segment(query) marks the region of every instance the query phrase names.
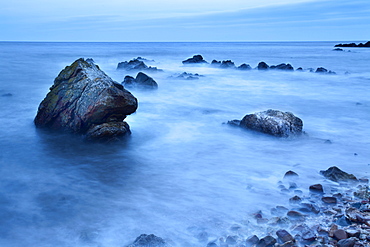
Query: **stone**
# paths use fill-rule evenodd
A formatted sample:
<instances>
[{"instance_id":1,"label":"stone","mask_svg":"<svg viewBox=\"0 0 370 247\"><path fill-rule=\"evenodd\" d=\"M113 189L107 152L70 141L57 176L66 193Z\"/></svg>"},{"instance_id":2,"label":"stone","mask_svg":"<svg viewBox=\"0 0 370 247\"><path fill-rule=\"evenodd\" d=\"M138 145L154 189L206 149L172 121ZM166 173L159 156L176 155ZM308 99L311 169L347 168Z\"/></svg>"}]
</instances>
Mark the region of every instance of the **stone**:
<instances>
[{"instance_id":1,"label":"stone","mask_svg":"<svg viewBox=\"0 0 370 247\"><path fill-rule=\"evenodd\" d=\"M296 178L300 176L295 172L290 170L291 171L287 171L284 176L284 180L286 178Z\"/></svg>"},{"instance_id":2,"label":"stone","mask_svg":"<svg viewBox=\"0 0 370 247\"><path fill-rule=\"evenodd\" d=\"M337 167L335 166L333 166L324 171L325 170L321 170L320 173L322 175L326 178L335 182L342 182L353 181L357 181L357 179L353 174L349 174L343 171Z\"/></svg>"},{"instance_id":3,"label":"stone","mask_svg":"<svg viewBox=\"0 0 370 247\"><path fill-rule=\"evenodd\" d=\"M341 44L336 44L335 47L350 47L357 48L366 47L370 47L370 41L367 41L365 44L361 43L357 44L353 43Z\"/></svg>"},{"instance_id":4,"label":"stone","mask_svg":"<svg viewBox=\"0 0 370 247\"><path fill-rule=\"evenodd\" d=\"M211 65L214 66L220 66L221 65L221 61L213 60L212 59Z\"/></svg>"},{"instance_id":5,"label":"stone","mask_svg":"<svg viewBox=\"0 0 370 247\"><path fill-rule=\"evenodd\" d=\"M259 238L255 235L252 236L249 236L251 237L247 238L246 242L246 246L249 247L250 247L258 243L259 242Z\"/></svg>"},{"instance_id":6,"label":"stone","mask_svg":"<svg viewBox=\"0 0 370 247\"><path fill-rule=\"evenodd\" d=\"M256 245L256 247L271 247L277 242L276 239L271 236L267 236L263 238L259 240L259 241Z\"/></svg>"},{"instance_id":7,"label":"stone","mask_svg":"<svg viewBox=\"0 0 370 247\"><path fill-rule=\"evenodd\" d=\"M170 77L170 78L186 80L197 80L201 77L202 77L204 76L200 75L197 73L194 74L186 72L184 72L180 74L176 74Z\"/></svg>"},{"instance_id":8,"label":"stone","mask_svg":"<svg viewBox=\"0 0 370 247\"><path fill-rule=\"evenodd\" d=\"M186 60L182 61L183 64L198 64L207 63L207 61L205 61L201 55L194 55L193 57Z\"/></svg>"},{"instance_id":9,"label":"stone","mask_svg":"<svg viewBox=\"0 0 370 247\"><path fill-rule=\"evenodd\" d=\"M130 71L131 70L150 71L154 72L163 70L159 69L156 67L147 66L141 59L133 59L133 60L121 62L117 64L117 70L126 70Z\"/></svg>"},{"instance_id":10,"label":"stone","mask_svg":"<svg viewBox=\"0 0 370 247\"><path fill-rule=\"evenodd\" d=\"M333 234L333 237L337 240L347 239L348 237L347 232L342 229L337 229L339 230L335 230Z\"/></svg>"},{"instance_id":11,"label":"stone","mask_svg":"<svg viewBox=\"0 0 370 247\"><path fill-rule=\"evenodd\" d=\"M218 247L218 246L215 242L211 242L207 244L207 247Z\"/></svg>"},{"instance_id":12,"label":"stone","mask_svg":"<svg viewBox=\"0 0 370 247\"><path fill-rule=\"evenodd\" d=\"M119 140L120 138L125 136L131 134L131 132L129 126L126 122L107 122L109 123L105 123L98 125L96 125L89 129L86 133L86 139L89 140L106 141L110 141Z\"/></svg>"},{"instance_id":13,"label":"stone","mask_svg":"<svg viewBox=\"0 0 370 247\"><path fill-rule=\"evenodd\" d=\"M242 63L244 64L242 64L236 68L239 70L251 70L252 69L250 65L248 64Z\"/></svg>"},{"instance_id":14,"label":"stone","mask_svg":"<svg viewBox=\"0 0 370 247\"><path fill-rule=\"evenodd\" d=\"M353 247L355 245L356 241L356 239L354 238L350 238L348 239L343 239L339 241L338 240L337 246L340 247Z\"/></svg>"},{"instance_id":15,"label":"stone","mask_svg":"<svg viewBox=\"0 0 370 247\"><path fill-rule=\"evenodd\" d=\"M291 66L293 65L288 64L282 63L283 64L275 65L270 66L270 69L276 69L281 70L292 71L295 69Z\"/></svg>"},{"instance_id":16,"label":"stone","mask_svg":"<svg viewBox=\"0 0 370 247\"><path fill-rule=\"evenodd\" d=\"M221 62L220 67L221 68L236 68L235 63L230 60L225 60Z\"/></svg>"},{"instance_id":17,"label":"stone","mask_svg":"<svg viewBox=\"0 0 370 247\"><path fill-rule=\"evenodd\" d=\"M328 70L322 67L320 67L316 69L315 73L327 73L328 71Z\"/></svg>"},{"instance_id":18,"label":"stone","mask_svg":"<svg viewBox=\"0 0 370 247\"><path fill-rule=\"evenodd\" d=\"M257 65L257 69L260 70L268 70L269 68L269 67L265 62L261 62Z\"/></svg>"},{"instance_id":19,"label":"stone","mask_svg":"<svg viewBox=\"0 0 370 247\"><path fill-rule=\"evenodd\" d=\"M237 241L238 237L236 236L228 236L226 239L226 243L230 245L233 245L237 243Z\"/></svg>"},{"instance_id":20,"label":"stone","mask_svg":"<svg viewBox=\"0 0 370 247\"><path fill-rule=\"evenodd\" d=\"M294 136L302 134L303 123L301 119L293 115L292 113L269 109L269 110L252 114L248 114L241 120L240 125L243 129L244 128L264 133L278 137L287 137Z\"/></svg>"},{"instance_id":21,"label":"stone","mask_svg":"<svg viewBox=\"0 0 370 247\"><path fill-rule=\"evenodd\" d=\"M304 217L304 215L303 214L299 212L294 210L291 210L287 212L287 216L292 219L303 219Z\"/></svg>"},{"instance_id":22,"label":"stone","mask_svg":"<svg viewBox=\"0 0 370 247\"><path fill-rule=\"evenodd\" d=\"M337 198L333 197L322 197L321 199L324 203L331 204L336 204L337 202Z\"/></svg>"},{"instance_id":23,"label":"stone","mask_svg":"<svg viewBox=\"0 0 370 247\"><path fill-rule=\"evenodd\" d=\"M125 77L123 82L122 83L123 86L129 89L157 89L158 87L158 85L155 80L151 77L142 72L139 72L134 80L134 77L128 76Z\"/></svg>"},{"instance_id":24,"label":"stone","mask_svg":"<svg viewBox=\"0 0 370 247\"><path fill-rule=\"evenodd\" d=\"M108 138L108 132L112 132L112 138L116 138L120 133L124 135L130 133L127 124L122 124L127 115L134 113L138 106L137 99L128 91L124 89L122 85L115 82L90 60L87 62L82 58L77 60L69 66L62 70L56 78L49 92L39 106L37 114L34 120L35 125L40 128L47 128L60 131L66 131L79 134L94 133L99 129L104 133L105 138ZM97 134L98 140L103 135ZM102 125L106 123L110 123L107 125Z\"/></svg>"},{"instance_id":25,"label":"stone","mask_svg":"<svg viewBox=\"0 0 370 247\"><path fill-rule=\"evenodd\" d=\"M279 230L276 233L276 234L280 240L284 243L286 242L293 241L294 239L292 235L290 233L283 229Z\"/></svg>"},{"instance_id":26,"label":"stone","mask_svg":"<svg viewBox=\"0 0 370 247\"><path fill-rule=\"evenodd\" d=\"M301 202L303 200L298 196L297 195L289 199L289 202L293 204L297 204Z\"/></svg>"},{"instance_id":27,"label":"stone","mask_svg":"<svg viewBox=\"0 0 370 247\"><path fill-rule=\"evenodd\" d=\"M321 193L325 192L323 190L323 186L320 184L316 184L309 186L309 190L312 192L317 193Z\"/></svg>"},{"instance_id":28,"label":"stone","mask_svg":"<svg viewBox=\"0 0 370 247\"><path fill-rule=\"evenodd\" d=\"M136 239L133 243L127 246L128 247L170 247L162 238L158 237L153 234L147 235L148 234L143 234L136 238Z\"/></svg>"}]
</instances>

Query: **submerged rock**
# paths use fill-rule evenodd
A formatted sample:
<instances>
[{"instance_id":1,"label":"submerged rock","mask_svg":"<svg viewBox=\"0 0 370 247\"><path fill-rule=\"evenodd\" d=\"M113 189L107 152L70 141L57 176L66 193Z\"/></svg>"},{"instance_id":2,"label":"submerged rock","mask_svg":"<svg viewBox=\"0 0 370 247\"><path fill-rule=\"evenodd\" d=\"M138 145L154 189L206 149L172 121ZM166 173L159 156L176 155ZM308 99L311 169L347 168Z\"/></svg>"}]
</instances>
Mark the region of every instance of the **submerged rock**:
<instances>
[{"instance_id":1,"label":"submerged rock","mask_svg":"<svg viewBox=\"0 0 370 247\"><path fill-rule=\"evenodd\" d=\"M207 63L209 62L205 61L201 55L195 55L191 58L187 58L189 59L182 61L183 64L198 64Z\"/></svg>"},{"instance_id":2,"label":"submerged rock","mask_svg":"<svg viewBox=\"0 0 370 247\"><path fill-rule=\"evenodd\" d=\"M353 174L349 174L343 171L337 167L335 166L333 166L324 171L325 170L320 171L320 174L324 176L326 178L335 182L352 181L357 181L357 179Z\"/></svg>"},{"instance_id":3,"label":"submerged rock","mask_svg":"<svg viewBox=\"0 0 370 247\"><path fill-rule=\"evenodd\" d=\"M271 109L266 111L246 115L241 121L239 126L244 128L253 130L275 136L280 137L287 137L302 134L303 123L301 119L295 116L289 112L283 112L276 110Z\"/></svg>"},{"instance_id":4,"label":"submerged rock","mask_svg":"<svg viewBox=\"0 0 370 247\"><path fill-rule=\"evenodd\" d=\"M268 70L269 68L269 67L265 62L261 62L257 65L257 69L260 70Z\"/></svg>"},{"instance_id":5,"label":"submerged rock","mask_svg":"<svg viewBox=\"0 0 370 247\"><path fill-rule=\"evenodd\" d=\"M162 70L155 67L148 66L143 62L143 58L139 57L132 60L118 63L117 68L117 70L126 70L130 71L131 70L150 71L154 72L158 71L162 71Z\"/></svg>"},{"instance_id":6,"label":"submerged rock","mask_svg":"<svg viewBox=\"0 0 370 247\"><path fill-rule=\"evenodd\" d=\"M142 72L139 72L136 77L136 78L131 77L133 76L125 76L124 80L122 83L123 86L127 88L134 89L132 88L145 89L157 89L158 87L158 85L155 80L151 77Z\"/></svg>"},{"instance_id":7,"label":"submerged rock","mask_svg":"<svg viewBox=\"0 0 370 247\"><path fill-rule=\"evenodd\" d=\"M203 77L203 75L200 75L197 73L194 74L186 72L184 72L180 74L176 74L170 77L171 78L185 80L196 80L200 78L201 77Z\"/></svg>"},{"instance_id":8,"label":"submerged rock","mask_svg":"<svg viewBox=\"0 0 370 247\"><path fill-rule=\"evenodd\" d=\"M170 247L162 238L158 237L153 234L147 235L148 234L143 234L136 238L136 239L133 243L127 246L128 247Z\"/></svg>"},{"instance_id":9,"label":"submerged rock","mask_svg":"<svg viewBox=\"0 0 370 247\"><path fill-rule=\"evenodd\" d=\"M237 69L242 70L251 70L252 69L250 65L248 64L243 63L242 65L241 63L241 65L237 67Z\"/></svg>"},{"instance_id":10,"label":"submerged rock","mask_svg":"<svg viewBox=\"0 0 370 247\"><path fill-rule=\"evenodd\" d=\"M295 69L291 66L293 65L288 64L282 63L283 64L275 65L270 66L270 69L274 69L283 70L292 71Z\"/></svg>"},{"instance_id":11,"label":"submerged rock","mask_svg":"<svg viewBox=\"0 0 370 247\"><path fill-rule=\"evenodd\" d=\"M45 98L40 104L34 122L37 127L49 128L56 130L64 130L75 133L84 134L88 133L92 140L95 136L99 139L104 136L105 138L122 136L130 133L127 124L123 122L127 115L131 114L136 111L138 103L135 97L121 85L115 82L90 60L85 61L82 57L60 72L49 92ZM97 134L99 129L106 134Z\"/></svg>"}]
</instances>

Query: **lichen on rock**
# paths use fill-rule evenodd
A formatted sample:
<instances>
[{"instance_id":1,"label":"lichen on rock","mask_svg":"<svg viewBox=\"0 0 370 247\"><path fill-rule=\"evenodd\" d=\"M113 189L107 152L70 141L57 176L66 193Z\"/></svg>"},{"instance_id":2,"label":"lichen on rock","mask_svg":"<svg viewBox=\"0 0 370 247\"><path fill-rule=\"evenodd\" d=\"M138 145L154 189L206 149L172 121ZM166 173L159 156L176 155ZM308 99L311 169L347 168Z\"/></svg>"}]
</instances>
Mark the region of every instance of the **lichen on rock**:
<instances>
[{"instance_id":1,"label":"lichen on rock","mask_svg":"<svg viewBox=\"0 0 370 247\"><path fill-rule=\"evenodd\" d=\"M36 116L34 122L37 127L43 127L58 130L63 130L75 133L83 134L90 133L89 129L105 123L122 123L126 116L136 111L138 103L136 98L119 84L115 82L107 75L90 59L85 60L80 58L60 72L45 99L41 102ZM118 132L122 134L122 130L117 129ZM112 135L116 136L117 132ZM126 129L122 124L121 126Z\"/></svg>"}]
</instances>

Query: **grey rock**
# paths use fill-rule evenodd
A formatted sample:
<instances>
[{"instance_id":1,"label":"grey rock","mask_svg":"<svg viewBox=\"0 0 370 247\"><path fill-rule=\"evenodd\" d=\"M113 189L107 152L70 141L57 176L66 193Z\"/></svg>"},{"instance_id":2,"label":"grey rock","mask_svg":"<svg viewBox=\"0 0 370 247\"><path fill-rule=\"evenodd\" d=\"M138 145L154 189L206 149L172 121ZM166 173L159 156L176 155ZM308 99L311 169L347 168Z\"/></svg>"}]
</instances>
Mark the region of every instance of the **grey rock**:
<instances>
[{"instance_id":1,"label":"grey rock","mask_svg":"<svg viewBox=\"0 0 370 247\"><path fill-rule=\"evenodd\" d=\"M324 171L325 170L320 171L320 174L324 176L324 177L328 179L336 182L349 181L357 181L357 179L353 174L349 174L343 171L337 167L335 166L333 166Z\"/></svg>"},{"instance_id":2,"label":"grey rock","mask_svg":"<svg viewBox=\"0 0 370 247\"><path fill-rule=\"evenodd\" d=\"M246 246L249 247L250 247L258 243L259 242L259 238L255 235L252 236L249 236L251 237L247 238L246 242Z\"/></svg>"},{"instance_id":3,"label":"grey rock","mask_svg":"<svg viewBox=\"0 0 370 247\"><path fill-rule=\"evenodd\" d=\"M337 202L337 198L333 197L322 197L321 199L324 203L331 204L336 204Z\"/></svg>"},{"instance_id":4,"label":"grey rock","mask_svg":"<svg viewBox=\"0 0 370 247\"><path fill-rule=\"evenodd\" d=\"M131 132L129 126L126 122L109 122L107 123L100 124L92 127L86 132L86 139L89 140L106 141L110 141L119 140L120 138L125 136L131 134Z\"/></svg>"},{"instance_id":5,"label":"grey rock","mask_svg":"<svg viewBox=\"0 0 370 247\"><path fill-rule=\"evenodd\" d=\"M153 234L147 235L148 234L143 234L136 238L136 239L132 244L127 246L128 247L170 247L170 245L165 242L162 238L158 237Z\"/></svg>"},{"instance_id":6,"label":"grey rock","mask_svg":"<svg viewBox=\"0 0 370 247\"><path fill-rule=\"evenodd\" d=\"M333 235L336 240L338 240L347 239L348 237L347 233L343 229L339 229L335 231L334 231Z\"/></svg>"},{"instance_id":7,"label":"grey rock","mask_svg":"<svg viewBox=\"0 0 370 247\"><path fill-rule=\"evenodd\" d=\"M207 61L205 61L201 55L194 55L193 57L186 60L182 61L183 64L198 64L207 63Z\"/></svg>"},{"instance_id":8,"label":"grey rock","mask_svg":"<svg viewBox=\"0 0 370 247\"><path fill-rule=\"evenodd\" d=\"M270 66L270 69L284 70L288 71L292 71L295 69L291 66L293 65L283 63L282 64Z\"/></svg>"},{"instance_id":9,"label":"grey rock","mask_svg":"<svg viewBox=\"0 0 370 247\"><path fill-rule=\"evenodd\" d=\"M316 184L309 186L309 190L312 192L317 193L323 193L323 186L320 184Z\"/></svg>"},{"instance_id":10,"label":"grey rock","mask_svg":"<svg viewBox=\"0 0 370 247\"><path fill-rule=\"evenodd\" d=\"M280 240L284 243L286 242L293 241L294 239L292 235L290 233L283 229L279 230L276 233L276 234Z\"/></svg>"},{"instance_id":11,"label":"grey rock","mask_svg":"<svg viewBox=\"0 0 370 247\"><path fill-rule=\"evenodd\" d=\"M240 125L241 127L264 133L278 137L286 137L298 135L302 134L302 130L303 124L302 120L289 112L284 112L270 109L266 111L247 115L241 120Z\"/></svg>"},{"instance_id":12,"label":"grey rock","mask_svg":"<svg viewBox=\"0 0 370 247\"><path fill-rule=\"evenodd\" d=\"M257 69L260 70L268 70L269 68L269 67L265 62L261 62L257 65Z\"/></svg>"},{"instance_id":13,"label":"grey rock","mask_svg":"<svg viewBox=\"0 0 370 247\"><path fill-rule=\"evenodd\" d=\"M142 60L137 59L133 59L133 60L121 62L117 64L117 70L125 70L129 71L133 70L146 71L150 71L154 72L161 71L163 70L159 69L156 67L147 66Z\"/></svg>"},{"instance_id":14,"label":"grey rock","mask_svg":"<svg viewBox=\"0 0 370 247\"><path fill-rule=\"evenodd\" d=\"M221 68L236 68L235 63L230 60L225 60L221 62L220 67Z\"/></svg>"},{"instance_id":15,"label":"grey rock","mask_svg":"<svg viewBox=\"0 0 370 247\"><path fill-rule=\"evenodd\" d=\"M337 246L340 247L353 247L355 245L356 241L356 239L354 238L350 238L348 239L343 239L339 241L338 240Z\"/></svg>"},{"instance_id":16,"label":"grey rock","mask_svg":"<svg viewBox=\"0 0 370 247\"><path fill-rule=\"evenodd\" d=\"M246 63L242 64L236 68L239 70L251 70L252 69L250 65L248 64L244 64Z\"/></svg>"},{"instance_id":17,"label":"grey rock","mask_svg":"<svg viewBox=\"0 0 370 247\"><path fill-rule=\"evenodd\" d=\"M290 170L291 171L287 171L284 176L284 180L286 178L296 178L300 176L295 172Z\"/></svg>"},{"instance_id":18,"label":"grey rock","mask_svg":"<svg viewBox=\"0 0 370 247\"><path fill-rule=\"evenodd\" d=\"M116 128L122 126L121 130L112 131L112 137L116 138L118 133L123 133L127 134L127 124L121 124L127 115L134 113L138 107L137 99L121 85L115 82L90 60L89 62L81 58L77 60L60 72L49 92L45 98L40 104L34 122L37 127L62 131L67 131L80 134L84 134L92 128L105 123L116 123ZM106 127L105 125L100 127Z\"/></svg>"},{"instance_id":19,"label":"grey rock","mask_svg":"<svg viewBox=\"0 0 370 247\"><path fill-rule=\"evenodd\" d=\"M157 89L158 87L158 85L155 80L151 77L142 72L139 72L136 77L134 80L134 78L130 76L126 76L123 82L122 83L123 86L129 89Z\"/></svg>"},{"instance_id":20,"label":"grey rock","mask_svg":"<svg viewBox=\"0 0 370 247\"><path fill-rule=\"evenodd\" d=\"M270 247L275 246L273 245L277 242L275 238L271 236L267 236L263 238L259 240L259 241L256 246L257 247Z\"/></svg>"}]
</instances>

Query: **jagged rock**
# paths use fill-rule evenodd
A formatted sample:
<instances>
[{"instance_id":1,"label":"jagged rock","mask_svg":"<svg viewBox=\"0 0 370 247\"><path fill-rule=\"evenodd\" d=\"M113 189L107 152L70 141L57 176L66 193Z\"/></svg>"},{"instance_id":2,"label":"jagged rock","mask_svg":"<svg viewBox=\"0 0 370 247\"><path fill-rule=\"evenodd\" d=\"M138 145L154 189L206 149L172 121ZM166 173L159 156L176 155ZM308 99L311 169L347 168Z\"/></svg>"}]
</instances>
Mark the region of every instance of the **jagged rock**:
<instances>
[{"instance_id":1,"label":"jagged rock","mask_svg":"<svg viewBox=\"0 0 370 247\"><path fill-rule=\"evenodd\" d=\"M275 246L273 245L277 242L275 238L271 236L267 236L263 238L259 240L259 241L256 245L256 247L270 247Z\"/></svg>"},{"instance_id":2,"label":"jagged rock","mask_svg":"<svg viewBox=\"0 0 370 247\"><path fill-rule=\"evenodd\" d=\"M353 43L345 44L338 44L334 46L336 47L361 47L359 48L364 47L370 47L370 41L366 42L365 44L361 43L357 44Z\"/></svg>"},{"instance_id":3,"label":"jagged rock","mask_svg":"<svg viewBox=\"0 0 370 247\"><path fill-rule=\"evenodd\" d=\"M259 238L255 235L252 236L249 236L251 237L247 238L246 242L246 246L249 247L250 247L258 243L259 242Z\"/></svg>"},{"instance_id":4,"label":"jagged rock","mask_svg":"<svg viewBox=\"0 0 370 247\"><path fill-rule=\"evenodd\" d=\"M110 123L105 123L98 125L95 126L91 128L87 131L86 136L87 140L94 140L109 141L118 139L121 137L131 133L130 130L129 125L125 122L108 122Z\"/></svg>"},{"instance_id":5,"label":"jagged rock","mask_svg":"<svg viewBox=\"0 0 370 247\"><path fill-rule=\"evenodd\" d=\"M324 170L320 171L320 174L324 176L326 178L333 181L338 182L353 181L357 181L357 179L353 174L349 174L343 171L337 167L336 166L332 166L334 167L331 167L325 171Z\"/></svg>"},{"instance_id":6,"label":"jagged rock","mask_svg":"<svg viewBox=\"0 0 370 247\"><path fill-rule=\"evenodd\" d=\"M343 239L339 241L338 240L337 246L340 247L353 247L356 243L356 238L350 238L348 239Z\"/></svg>"},{"instance_id":7,"label":"jagged rock","mask_svg":"<svg viewBox=\"0 0 370 247\"><path fill-rule=\"evenodd\" d=\"M240 127L249 129L268 134L279 137L287 137L302 134L303 123L301 119L295 116L289 112L283 112L276 110L270 110L265 111L247 115L242 119L240 123Z\"/></svg>"},{"instance_id":8,"label":"jagged rock","mask_svg":"<svg viewBox=\"0 0 370 247\"><path fill-rule=\"evenodd\" d=\"M268 70L269 68L269 67L265 62L261 62L257 65L257 69L260 70Z\"/></svg>"},{"instance_id":9,"label":"jagged rock","mask_svg":"<svg viewBox=\"0 0 370 247\"><path fill-rule=\"evenodd\" d=\"M293 241L294 239L292 235L290 233L283 229L279 230L276 233L276 234L280 240L284 243L286 242Z\"/></svg>"},{"instance_id":10,"label":"jagged rock","mask_svg":"<svg viewBox=\"0 0 370 247\"><path fill-rule=\"evenodd\" d=\"M251 70L252 69L250 65L248 64L243 63L242 65L241 63L241 65L237 67L237 69L242 70Z\"/></svg>"},{"instance_id":11,"label":"jagged rock","mask_svg":"<svg viewBox=\"0 0 370 247\"><path fill-rule=\"evenodd\" d=\"M122 69L130 71L131 70L150 71L161 71L163 70L159 69L156 67L147 66L142 60L143 59L139 57L132 60L118 63L117 68L117 70L122 70ZM138 59L139 58L141 59Z\"/></svg>"},{"instance_id":12,"label":"jagged rock","mask_svg":"<svg viewBox=\"0 0 370 247\"><path fill-rule=\"evenodd\" d=\"M217 66L221 65L221 61L213 60L212 59L211 65L213 66Z\"/></svg>"},{"instance_id":13,"label":"jagged rock","mask_svg":"<svg viewBox=\"0 0 370 247\"><path fill-rule=\"evenodd\" d=\"M197 74L199 73L191 74L193 73L184 72L180 74L176 74L170 77L171 78L186 80L196 80L204 76Z\"/></svg>"},{"instance_id":14,"label":"jagged rock","mask_svg":"<svg viewBox=\"0 0 370 247\"><path fill-rule=\"evenodd\" d=\"M56 130L65 130L76 133L84 134L89 131L96 133L94 130L101 129L106 129L107 125L95 127L107 123L115 126L116 130L110 129L114 138L121 134L128 134L127 128L126 124L121 124L127 115L131 114L137 110L137 99L121 85L115 82L95 65L91 60L88 62L81 58L77 60L60 72L49 92L45 98L40 104L34 122L37 127L44 127ZM110 123L117 123L116 125Z\"/></svg>"},{"instance_id":15,"label":"jagged rock","mask_svg":"<svg viewBox=\"0 0 370 247\"><path fill-rule=\"evenodd\" d=\"M283 63L282 64L270 66L270 69L274 69L283 70L293 71L295 69L291 66L293 65Z\"/></svg>"},{"instance_id":16,"label":"jagged rock","mask_svg":"<svg viewBox=\"0 0 370 247\"><path fill-rule=\"evenodd\" d=\"M221 62L220 67L221 68L236 68L235 63L230 60L225 60Z\"/></svg>"},{"instance_id":17,"label":"jagged rock","mask_svg":"<svg viewBox=\"0 0 370 247\"><path fill-rule=\"evenodd\" d=\"M195 55L191 58L187 58L189 59L182 61L183 64L198 64L207 63L209 62L205 61L201 55Z\"/></svg>"},{"instance_id":18,"label":"jagged rock","mask_svg":"<svg viewBox=\"0 0 370 247\"><path fill-rule=\"evenodd\" d=\"M320 184L316 184L309 186L309 190L312 192L317 193L323 193L323 186Z\"/></svg>"},{"instance_id":19,"label":"jagged rock","mask_svg":"<svg viewBox=\"0 0 370 247\"><path fill-rule=\"evenodd\" d=\"M128 247L170 247L170 245L165 242L162 238L158 237L153 234L147 235L148 234L143 234L136 238L136 239L133 243L127 246Z\"/></svg>"},{"instance_id":20,"label":"jagged rock","mask_svg":"<svg viewBox=\"0 0 370 247\"><path fill-rule=\"evenodd\" d=\"M134 88L143 89L157 89L158 87L158 85L155 80L144 73L140 72L139 72L134 80L134 77L128 76L125 77L123 82L122 83L123 86L130 89L136 89Z\"/></svg>"},{"instance_id":21,"label":"jagged rock","mask_svg":"<svg viewBox=\"0 0 370 247\"><path fill-rule=\"evenodd\" d=\"M328 71L328 70L322 67L320 67L316 69L315 73L327 73Z\"/></svg>"}]
</instances>

